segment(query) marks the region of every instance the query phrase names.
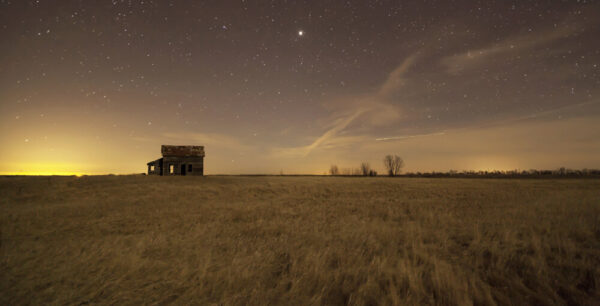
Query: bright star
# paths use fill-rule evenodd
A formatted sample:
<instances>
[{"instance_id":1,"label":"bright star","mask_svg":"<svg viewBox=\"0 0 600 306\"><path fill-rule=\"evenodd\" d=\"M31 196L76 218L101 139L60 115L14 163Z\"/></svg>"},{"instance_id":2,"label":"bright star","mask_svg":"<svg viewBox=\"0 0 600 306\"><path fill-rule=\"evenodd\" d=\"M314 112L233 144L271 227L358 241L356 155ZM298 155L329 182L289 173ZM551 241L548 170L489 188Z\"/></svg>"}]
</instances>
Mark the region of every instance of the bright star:
<instances>
[{"instance_id":1,"label":"bright star","mask_svg":"<svg viewBox=\"0 0 600 306\"><path fill-rule=\"evenodd\" d=\"M298 32L298 36L303 36L303 34L304 34L302 30L301 30L299 31Z\"/></svg>"}]
</instances>

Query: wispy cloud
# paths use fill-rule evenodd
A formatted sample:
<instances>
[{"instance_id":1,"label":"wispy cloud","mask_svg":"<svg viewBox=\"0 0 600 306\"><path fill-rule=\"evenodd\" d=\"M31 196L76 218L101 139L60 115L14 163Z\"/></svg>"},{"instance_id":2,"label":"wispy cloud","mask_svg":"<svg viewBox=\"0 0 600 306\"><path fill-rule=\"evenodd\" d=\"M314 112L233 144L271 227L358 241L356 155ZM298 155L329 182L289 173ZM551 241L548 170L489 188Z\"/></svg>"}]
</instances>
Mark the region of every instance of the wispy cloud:
<instances>
[{"instance_id":1,"label":"wispy cloud","mask_svg":"<svg viewBox=\"0 0 600 306\"><path fill-rule=\"evenodd\" d=\"M600 101L598 100L558 107L524 116L522 116L505 120L492 121L485 124L480 124L476 126L470 126L445 130L437 132L423 134L405 135L386 137L376 138L375 141L388 141L405 140L415 138L446 135L448 133L457 133L487 128L505 126L513 124L523 124L528 121L532 121L538 119L549 119L553 121L563 117L581 117L586 115L585 111L589 111L600 105Z\"/></svg>"},{"instance_id":2,"label":"wispy cloud","mask_svg":"<svg viewBox=\"0 0 600 306\"><path fill-rule=\"evenodd\" d=\"M552 43L569 37L575 34L581 27L578 23L572 24L570 17L568 21L563 22L559 25L555 24L553 28L533 31L532 29L528 29L527 32L509 37L499 42L494 43L482 48L472 50L468 50L462 53L445 57L441 59L441 63L446 67L446 72L452 74L456 74L475 65L482 63L484 59L494 56L500 55L511 52L517 52Z\"/></svg>"},{"instance_id":3,"label":"wispy cloud","mask_svg":"<svg viewBox=\"0 0 600 306\"><path fill-rule=\"evenodd\" d=\"M409 56L389 74L385 81L372 93L363 96L351 102L346 101L345 108L341 111L334 112L327 121L334 122L327 129L309 145L289 148L279 148L274 150L274 155L295 155L304 157L308 155L314 150L332 143L336 143L336 145L343 145L335 138L339 138L339 134L350 126L354 122L359 119L364 123L372 127L380 126L395 121L400 117L401 111L398 106L391 104L388 99L390 95L399 90L406 84L405 76L418 58L418 54L416 53ZM343 137L347 141L355 141L356 139L352 137Z\"/></svg>"},{"instance_id":4,"label":"wispy cloud","mask_svg":"<svg viewBox=\"0 0 600 306\"><path fill-rule=\"evenodd\" d=\"M380 87L376 95L375 96L380 99L385 98L390 94L394 92L406 84L405 76L410 69L415 63L418 57L418 53L415 53L406 58L403 62L390 73L384 83Z\"/></svg>"},{"instance_id":5,"label":"wispy cloud","mask_svg":"<svg viewBox=\"0 0 600 306\"><path fill-rule=\"evenodd\" d=\"M322 145L331 139L335 137L337 133L338 133L344 129L353 121L359 116L366 111L363 109L357 109L354 113L347 117L337 118L332 126L324 133L316 139L310 144L305 146L286 148L278 148L274 150L274 154L282 156L300 156L304 157L311 153L314 149Z\"/></svg>"}]
</instances>

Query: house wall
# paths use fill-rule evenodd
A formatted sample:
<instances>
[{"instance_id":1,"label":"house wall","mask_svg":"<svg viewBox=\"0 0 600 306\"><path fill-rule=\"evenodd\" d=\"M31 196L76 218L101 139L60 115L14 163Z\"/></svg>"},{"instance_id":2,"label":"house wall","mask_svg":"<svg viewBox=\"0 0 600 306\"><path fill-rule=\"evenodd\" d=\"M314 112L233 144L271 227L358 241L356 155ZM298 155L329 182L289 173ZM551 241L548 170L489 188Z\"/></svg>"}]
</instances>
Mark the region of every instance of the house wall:
<instances>
[{"instance_id":1,"label":"house wall","mask_svg":"<svg viewBox=\"0 0 600 306\"><path fill-rule=\"evenodd\" d=\"M162 172L161 166L162 167L161 159L160 159L147 164L148 166L148 175L160 175ZM154 166L154 170L152 170L151 166Z\"/></svg>"},{"instance_id":2,"label":"house wall","mask_svg":"<svg viewBox=\"0 0 600 306\"><path fill-rule=\"evenodd\" d=\"M185 165L186 168L186 175L195 176L203 176L203 157L164 157L163 160L162 175L168 176L171 175L181 175L181 165ZM170 173L170 166L173 165L173 173ZM187 171L189 169L189 165L192 165L192 172Z\"/></svg>"}]
</instances>

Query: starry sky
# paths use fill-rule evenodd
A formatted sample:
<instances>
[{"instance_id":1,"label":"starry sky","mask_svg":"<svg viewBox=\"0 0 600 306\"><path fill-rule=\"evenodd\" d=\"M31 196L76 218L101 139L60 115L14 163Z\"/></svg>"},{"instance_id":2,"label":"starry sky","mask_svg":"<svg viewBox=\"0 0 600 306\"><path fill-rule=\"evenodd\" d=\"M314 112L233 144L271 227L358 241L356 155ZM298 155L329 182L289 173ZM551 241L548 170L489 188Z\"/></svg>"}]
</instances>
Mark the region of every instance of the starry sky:
<instances>
[{"instance_id":1,"label":"starry sky","mask_svg":"<svg viewBox=\"0 0 600 306\"><path fill-rule=\"evenodd\" d=\"M266 173L324 174L333 163L341 169L357 168L364 161L383 173L383 156L394 153L404 158L407 171L487 170L579 168L600 168L600 4L596 1L139 1L50 1L0 0L0 174L93 174L146 172L146 162L160 157L160 144L205 145L205 174Z\"/></svg>"}]
</instances>

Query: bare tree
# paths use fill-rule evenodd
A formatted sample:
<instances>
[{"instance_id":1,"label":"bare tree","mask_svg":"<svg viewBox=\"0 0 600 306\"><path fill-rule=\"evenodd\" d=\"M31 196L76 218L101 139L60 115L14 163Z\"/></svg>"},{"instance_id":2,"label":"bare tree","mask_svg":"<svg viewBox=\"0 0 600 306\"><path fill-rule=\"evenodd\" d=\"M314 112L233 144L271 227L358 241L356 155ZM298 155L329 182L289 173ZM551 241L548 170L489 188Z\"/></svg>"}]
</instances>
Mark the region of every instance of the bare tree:
<instances>
[{"instance_id":1,"label":"bare tree","mask_svg":"<svg viewBox=\"0 0 600 306\"><path fill-rule=\"evenodd\" d=\"M337 166L338 165L331 165L330 169L329 171L330 175L339 175L339 170Z\"/></svg>"},{"instance_id":2,"label":"bare tree","mask_svg":"<svg viewBox=\"0 0 600 306\"><path fill-rule=\"evenodd\" d=\"M396 155L394 157L394 175L399 175L404 167L405 166L404 162L402 158Z\"/></svg>"},{"instance_id":3,"label":"bare tree","mask_svg":"<svg viewBox=\"0 0 600 306\"><path fill-rule=\"evenodd\" d=\"M383 162L385 167L387 171L389 176L393 176L394 172L393 173L394 165L394 159L392 155L386 155L384 158Z\"/></svg>"},{"instance_id":4,"label":"bare tree","mask_svg":"<svg viewBox=\"0 0 600 306\"><path fill-rule=\"evenodd\" d=\"M369 164L370 163L363 162L360 167L361 173L364 176L369 176L369 175L371 172L371 168Z\"/></svg>"},{"instance_id":5,"label":"bare tree","mask_svg":"<svg viewBox=\"0 0 600 306\"><path fill-rule=\"evenodd\" d=\"M392 156L393 155L386 155L383 160L384 164L389 176L395 176L400 174L401 170L404 166L404 162L402 158L396 155Z\"/></svg>"}]
</instances>

